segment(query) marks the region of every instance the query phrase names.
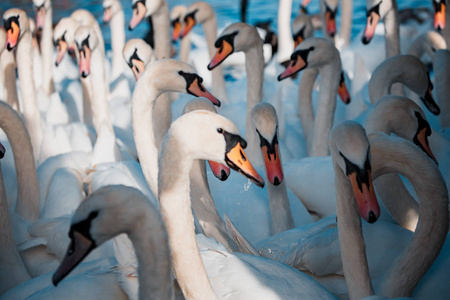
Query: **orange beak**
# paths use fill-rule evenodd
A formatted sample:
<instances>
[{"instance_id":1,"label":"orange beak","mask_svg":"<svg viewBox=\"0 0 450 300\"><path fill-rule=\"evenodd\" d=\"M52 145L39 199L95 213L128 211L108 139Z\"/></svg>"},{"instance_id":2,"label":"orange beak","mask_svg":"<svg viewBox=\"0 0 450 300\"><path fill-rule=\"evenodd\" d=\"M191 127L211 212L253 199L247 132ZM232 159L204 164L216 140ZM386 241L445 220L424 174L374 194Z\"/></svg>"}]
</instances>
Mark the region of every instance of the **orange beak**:
<instances>
[{"instance_id":1,"label":"orange beak","mask_svg":"<svg viewBox=\"0 0 450 300\"><path fill-rule=\"evenodd\" d=\"M334 15L328 10L327 11L325 15L326 25L327 33L331 36L329 37L334 37L336 33L336 23Z\"/></svg>"},{"instance_id":2,"label":"orange beak","mask_svg":"<svg viewBox=\"0 0 450 300\"><path fill-rule=\"evenodd\" d=\"M344 104L349 104L351 100L351 98L349 93L345 84L344 77L342 76L338 89L338 94L341 100Z\"/></svg>"},{"instance_id":3,"label":"orange beak","mask_svg":"<svg viewBox=\"0 0 450 300\"><path fill-rule=\"evenodd\" d=\"M7 33L5 47L8 51L10 51L16 47L17 45L20 33L20 29L17 23L13 22L11 22L11 28L7 30Z\"/></svg>"},{"instance_id":4,"label":"orange beak","mask_svg":"<svg viewBox=\"0 0 450 300\"><path fill-rule=\"evenodd\" d=\"M139 1L140 2L136 2L135 6L133 8L133 14L129 24L129 30L133 30L142 20L145 16L146 10L144 3Z\"/></svg>"},{"instance_id":5,"label":"orange beak","mask_svg":"<svg viewBox=\"0 0 450 300\"><path fill-rule=\"evenodd\" d=\"M36 26L38 30L42 30L44 26L45 21L46 9L43 7L45 6L42 6L38 8L36 14Z\"/></svg>"},{"instance_id":6,"label":"orange beak","mask_svg":"<svg viewBox=\"0 0 450 300\"><path fill-rule=\"evenodd\" d=\"M68 46L67 42L63 41L62 39L58 39L57 42L56 48L57 52L57 57L55 63L56 66L58 66L62 60L64 56L67 51Z\"/></svg>"},{"instance_id":7,"label":"orange beak","mask_svg":"<svg viewBox=\"0 0 450 300\"><path fill-rule=\"evenodd\" d=\"M435 29L440 30L444 29L445 27L445 5L444 1L442 1L438 4L435 4L434 26Z\"/></svg>"},{"instance_id":8,"label":"orange beak","mask_svg":"<svg viewBox=\"0 0 450 300\"><path fill-rule=\"evenodd\" d=\"M218 49L215 55L211 61L208 65L208 70L212 70L213 69L221 63L230 55L234 52L234 49L232 45L225 40L223 40L221 45Z\"/></svg>"},{"instance_id":9,"label":"orange beak","mask_svg":"<svg viewBox=\"0 0 450 300\"><path fill-rule=\"evenodd\" d=\"M270 183L276 186L278 186L282 182L284 177L281 162L281 158L279 154L278 145L279 144L276 144L274 153L269 153L268 151L268 147L264 146L261 148L263 153L265 166L266 168L267 178Z\"/></svg>"},{"instance_id":10,"label":"orange beak","mask_svg":"<svg viewBox=\"0 0 450 300\"><path fill-rule=\"evenodd\" d=\"M380 18L379 14L373 11L372 11L368 17L367 16L367 21L362 40L363 44L367 44L370 42L374 35L376 27L380 19Z\"/></svg>"},{"instance_id":11,"label":"orange beak","mask_svg":"<svg viewBox=\"0 0 450 300\"><path fill-rule=\"evenodd\" d=\"M132 70L136 80L137 81L141 75L145 70L145 66L143 61L136 59L132 59L132 65L131 70Z\"/></svg>"},{"instance_id":12,"label":"orange beak","mask_svg":"<svg viewBox=\"0 0 450 300\"><path fill-rule=\"evenodd\" d=\"M175 21L174 23L173 21L173 25L172 40L175 42L180 37L181 31L181 25L180 21Z\"/></svg>"},{"instance_id":13,"label":"orange beak","mask_svg":"<svg viewBox=\"0 0 450 300\"><path fill-rule=\"evenodd\" d=\"M434 160L436 164L438 164L437 160L433 154L429 145L428 141L427 130L428 132L427 128L424 128L418 132L414 140L414 141L430 158Z\"/></svg>"},{"instance_id":14,"label":"orange beak","mask_svg":"<svg viewBox=\"0 0 450 300\"><path fill-rule=\"evenodd\" d=\"M185 20L184 29L182 32L181 37L182 38L187 35L196 24L196 22L194 18L193 17L189 17Z\"/></svg>"},{"instance_id":15,"label":"orange beak","mask_svg":"<svg viewBox=\"0 0 450 300\"><path fill-rule=\"evenodd\" d=\"M350 173L348 176L350 180L356 200L361 217L365 219L368 223L374 223L378 218L380 214L380 208L378 204L377 200L373 186L371 177L371 173L372 172L368 171L368 183L363 183L359 184L358 181L356 172Z\"/></svg>"},{"instance_id":16,"label":"orange beak","mask_svg":"<svg viewBox=\"0 0 450 300\"><path fill-rule=\"evenodd\" d=\"M219 100L212 95L202 84L198 79L198 77L197 76L187 88L188 93L198 97L204 97L208 99L215 105L219 107L220 107L221 104Z\"/></svg>"},{"instance_id":17,"label":"orange beak","mask_svg":"<svg viewBox=\"0 0 450 300\"><path fill-rule=\"evenodd\" d=\"M228 165L233 169L241 173L246 177L253 181L256 185L260 187L264 187L264 182L263 178L259 175L249 161L247 157L244 152L240 142L239 142L225 154L225 160Z\"/></svg>"},{"instance_id":18,"label":"orange beak","mask_svg":"<svg viewBox=\"0 0 450 300\"><path fill-rule=\"evenodd\" d=\"M80 51L79 68L80 76L84 78L86 78L90 73L90 67L91 51L88 47L84 45L82 50Z\"/></svg>"},{"instance_id":19,"label":"orange beak","mask_svg":"<svg viewBox=\"0 0 450 300\"><path fill-rule=\"evenodd\" d=\"M103 18L103 22L105 22L105 23L110 21L112 17L112 12L111 7L108 7L104 8Z\"/></svg>"},{"instance_id":20,"label":"orange beak","mask_svg":"<svg viewBox=\"0 0 450 300\"><path fill-rule=\"evenodd\" d=\"M230 172L230 168L220 163L219 163L212 161L208 161L209 164L213 174L214 174L215 177L222 181L225 181L229 176Z\"/></svg>"},{"instance_id":21,"label":"orange beak","mask_svg":"<svg viewBox=\"0 0 450 300\"><path fill-rule=\"evenodd\" d=\"M295 60L291 60L291 62L284 72L278 76L278 81L280 81L286 78L295 74L305 68L307 64L306 63L300 55L297 55L297 59Z\"/></svg>"},{"instance_id":22,"label":"orange beak","mask_svg":"<svg viewBox=\"0 0 450 300\"><path fill-rule=\"evenodd\" d=\"M298 35L294 40L294 50L302 41L303 43L304 39L302 36Z\"/></svg>"},{"instance_id":23,"label":"orange beak","mask_svg":"<svg viewBox=\"0 0 450 300\"><path fill-rule=\"evenodd\" d=\"M52 277L52 281L55 286L63 279L95 248L95 243L80 233L76 231L74 231L72 236L70 245L64 258L60 265L53 275Z\"/></svg>"}]
</instances>

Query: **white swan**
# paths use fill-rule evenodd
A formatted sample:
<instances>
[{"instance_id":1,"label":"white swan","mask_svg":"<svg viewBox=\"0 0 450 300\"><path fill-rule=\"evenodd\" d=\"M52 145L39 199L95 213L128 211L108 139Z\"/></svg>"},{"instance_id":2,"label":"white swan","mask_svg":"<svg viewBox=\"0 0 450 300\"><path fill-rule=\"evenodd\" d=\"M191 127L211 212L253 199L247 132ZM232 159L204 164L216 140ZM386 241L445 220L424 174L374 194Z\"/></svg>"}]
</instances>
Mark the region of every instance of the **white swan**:
<instances>
[{"instance_id":1,"label":"white swan","mask_svg":"<svg viewBox=\"0 0 450 300\"><path fill-rule=\"evenodd\" d=\"M40 114L37 103L35 86L33 72L32 56L31 33L29 29L28 20L25 11L13 8L6 11L3 16L7 33L7 37L5 46L9 52L17 47L17 65L20 84L20 92L23 103L23 117L32 141L34 157L37 159L39 158L41 144L43 136L43 132Z\"/></svg>"},{"instance_id":2,"label":"white swan","mask_svg":"<svg viewBox=\"0 0 450 300\"><path fill-rule=\"evenodd\" d=\"M444 38L439 33L434 31L428 30L418 36L410 46L408 53L417 57L420 58L426 53L432 59L434 56L434 52L441 49L447 49L447 45Z\"/></svg>"},{"instance_id":3,"label":"white swan","mask_svg":"<svg viewBox=\"0 0 450 300\"><path fill-rule=\"evenodd\" d=\"M103 3L104 14L103 15L103 22L110 22L111 38L112 58L111 81L113 81L121 75L126 69L126 67L122 59L122 51L124 47L125 43L124 14L122 6L119 0L104 0Z\"/></svg>"},{"instance_id":4,"label":"white swan","mask_svg":"<svg viewBox=\"0 0 450 300\"><path fill-rule=\"evenodd\" d=\"M335 43L335 36L337 35L336 20L336 16L339 2L336 0L321 0L320 3L321 14L322 26L322 36L331 40Z\"/></svg>"},{"instance_id":5,"label":"white swan","mask_svg":"<svg viewBox=\"0 0 450 300\"><path fill-rule=\"evenodd\" d=\"M247 77L247 95L246 99L247 103L245 134L249 147L247 152L252 162L257 166L262 165L262 160L260 152L258 148L258 139L250 115L252 108L258 103L262 101L263 93L264 62L263 53L263 42L256 30L253 26L243 23L234 23L225 28L215 43L217 50L216 54L208 65L208 69L214 69L226 59L230 55L236 52L243 51L246 59L245 61Z\"/></svg>"},{"instance_id":6,"label":"white swan","mask_svg":"<svg viewBox=\"0 0 450 300\"><path fill-rule=\"evenodd\" d=\"M130 39L123 48L122 52L123 58L128 65L131 69L134 75L137 81L147 67L147 66L156 61L156 57L151 46L141 39Z\"/></svg>"},{"instance_id":7,"label":"white swan","mask_svg":"<svg viewBox=\"0 0 450 300\"><path fill-rule=\"evenodd\" d=\"M41 30L42 34L40 42L40 46L42 58L42 81L41 85L44 92L48 98L54 91L54 86L53 81L52 70L53 62L52 64L53 45L52 41L53 37L52 10L51 0L33 0L33 3L36 10L36 26L37 30Z\"/></svg>"},{"instance_id":8,"label":"white swan","mask_svg":"<svg viewBox=\"0 0 450 300\"><path fill-rule=\"evenodd\" d=\"M205 1L199 1L193 3L188 7L184 17L184 28L180 38L182 38L191 31L192 28L197 24L202 24L206 39L210 57L212 60L216 52L215 47L215 42L217 38L217 19L213 7ZM212 75L211 89L213 94L225 103L228 103L228 97L222 67L218 66L211 71ZM205 68L205 66L199 66L196 68Z\"/></svg>"},{"instance_id":9,"label":"white swan","mask_svg":"<svg viewBox=\"0 0 450 300\"><path fill-rule=\"evenodd\" d=\"M291 57L290 64L284 72L277 77L279 81L284 79L306 68L317 68L320 74L327 74L327 76L321 75L321 87L318 97L318 106L314 122L310 119L313 115L311 101L307 96L304 102L301 97L302 103L299 107L304 108L304 113L302 112L301 119L307 142L309 156L327 156L329 152L327 143L329 133L333 124L334 114L336 107L336 98L341 80L341 62L339 52L333 44L328 40L321 38L309 38L298 45ZM312 82L308 82L311 91ZM308 90L306 94L311 94ZM309 110L305 108L309 106Z\"/></svg>"},{"instance_id":10,"label":"white swan","mask_svg":"<svg viewBox=\"0 0 450 300\"><path fill-rule=\"evenodd\" d=\"M172 27L172 41L174 42L178 40L183 30L184 21L183 21L187 11L187 7L183 5L177 5L172 8L170 16ZM184 37L180 41L178 56L179 60L183 62L188 63L189 59L189 55L191 47L191 36L190 32L182 36Z\"/></svg>"}]
</instances>

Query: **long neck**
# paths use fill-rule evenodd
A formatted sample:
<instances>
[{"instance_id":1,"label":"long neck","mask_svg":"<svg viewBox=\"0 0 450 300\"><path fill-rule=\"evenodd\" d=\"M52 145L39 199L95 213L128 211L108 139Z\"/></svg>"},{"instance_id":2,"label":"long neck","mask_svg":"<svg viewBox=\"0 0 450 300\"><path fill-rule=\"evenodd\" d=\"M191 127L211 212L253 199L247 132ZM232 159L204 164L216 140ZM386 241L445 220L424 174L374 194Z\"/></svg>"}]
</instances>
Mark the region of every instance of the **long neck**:
<instances>
[{"instance_id":1,"label":"long neck","mask_svg":"<svg viewBox=\"0 0 450 300\"><path fill-rule=\"evenodd\" d=\"M3 81L5 101L14 109L19 112L19 106L17 93L16 78L16 64L13 52L7 51L3 51L0 56L1 64L3 75Z\"/></svg>"},{"instance_id":2,"label":"long neck","mask_svg":"<svg viewBox=\"0 0 450 300\"><path fill-rule=\"evenodd\" d=\"M158 149L156 145L153 122L153 107L155 99L159 96L158 92L146 86L144 82L138 80L133 93L132 102L132 116L133 134L135 141L138 155L143 173L149 186L155 197L158 197Z\"/></svg>"},{"instance_id":3,"label":"long neck","mask_svg":"<svg viewBox=\"0 0 450 300\"><path fill-rule=\"evenodd\" d=\"M343 47L345 47L349 45L350 44L351 36L352 23L353 11L353 1L351 0L342 0L341 3L342 3L341 16L341 22L339 32L340 30L340 36L344 42Z\"/></svg>"},{"instance_id":4,"label":"long neck","mask_svg":"<svg viewBox=\"0 0 450 300\"><path fill-rule=\"evenodd\" d=\"M179 60L183 62L188 63L189 59L189 55L191 47L191 34L189 33L181 39L179 53Z\"/></svg>"},{"instance_id":5,"label":"long neck","mask_svg":"<svg viewBox=\"0 0 450 300\"><path fill-rule=\"evenodd\" d=\"M53 40L52 9L50 5L50 8L46 10L45 15L44 26L41 40L42 66L43 66L42 83L43 90L47 96L54 92L54 88L52 75L53 61L52 63L53 51Z\"/></svg>"},{"instance_id":6,"label":"long neck","mask_svg":"<svg viewBox=\"0 0 450 300\"><path fill-rule=\"evenodd\" d=\"M408 51L408 54L413 55L419 58L425 53L425 36L423 35L421 35L412 43Z\"/></svg>"},{"instance_id":7,"label":"long neck","mask_svg":"<svg viewBox=\"0 0 450 300\"><path fill-rule=\"evenodd\" d=\"M349 180L333 158L333 164L335 176L335 185L337 193L336 199L337 218L339 241L344 274L349 294L349 298L353 300L369 296L374 294L369 274L369 270L365 250L365 245L362 233L361 224L361 220L358 209Z\"/></svg>"},{"instance_id":8,"label":"long neck","mask_svg":"<svg viewBox=\"0 0 450 300\"><path fill-rule=\"evenodd\" d=\"M222 101L223 100L225 104L228 102L228 98L226 89L225 80L223 74L222 64L218 66L211 71L212 79L212 91L215 96ZM209 56L210 54L210 61L214 57L216 50L214 46L215 41L217 38L217 23L215 15L203 22L203 27L205 34L208 46Z\"/></svg>"},{"instance_id":9,"label":"long neck","mask_svg":"<svg viewBox=\"0 0 450 300\"><path fill-rule=\"evenodd\" d=\"M16 171L18 190L18 196L16 206L16 212L30 222L33 222L39 219L39 189L35 161L34 162L32 147L29 135L19 115L6 104L0 104L0 126L6 134L11 145L14 157Z\"/></svg>"},{"instance_id":10,"label":"long neck","mask_svg":"<svg viewBox=\"0 0 450 300\"><path fill-rule=\"evenodd\" d=\"M30 277L17 250L16 243L15 245L11 223L9 216L8 206L6 197L6 193L3 182L3 176L1 171L0 173L0 242L2 246L0 249L0 294L2 294L21 283L30 279Z\"/></svg>"},{"instance_id":11,"label":"long neck","mask_svg":"<svg viewBox=\"0 0 450 300\"><path fill-rule=\"evenodd\" d=\"M237 250L237 246L233 239L229 236L228 231L223 221L217 211L214 201L211 196L206 173L205 160L195 160L190 173L191 191L192 207L197 218L204 232L207 237L213 237L227 248L230 253Z\"/></svg>"},{"instance_id":12,"label":"long neck","mask_svg":"<svg viewBox=\"0 0 450 300\"><path fill-rule=\"evenodd\" d=\"M170 58L170 19L168 5L164 0L164 3L158 11L152 15L153 25L155 28L154 32L155 48L155 53L158 59L166 58Z\"/></svg>"},{"instance_id":13,"label":"long neck","mask_svg":"<svg viewBox=\"0 0 450 300\"><path fill-rule=\"evenodd\" d=\"M282 63L289 60L292 53L292 49L294 48L294 43L292 39L291 24L292 0L279 0L279 6L277 18L277 26L279 30L278 57L278 62Z\"/></svg>"},{"instance_id":14,"label":"long neck","mask_svg":"<svg viewBox=\"0 0 450 300\"><path fill-rule=\"evenodd\" d=\"M450 88L446 81L446 78L450 78L450 56L447 50L443 50L441 51L437 51L433 59L433 64L435 76L435 94L439 105L442 111L439 116L439 120L442 128L450 127L450 103L446 99L450 92Z\"/></svg>"},{"instance_id":15,"label":"long neck","mask_svg":"<svg viewBox=\"0 0 450 300\"><path fill-rule=\"evenodd\" d=\"M162 150L162 154L160 160L160 168L165 171L159 173L159 191L160 209L169 234L169 243L171 250L173 265L176 277L186 299L217 299L211 286L196 243L194 227L194 221L191 208L189 174L193 161L189 159L185 159L182 152L174 140L168 135Z\"/></svg>"},{"instance_id":16,"label":"long neck","mask_svg":"<svg viewBox=\"0 0 450 300\"><path fill-rule=\"evenodd\" d=\"M383 20L385 27L386 51L386 58L388 58L400 54L400 42L399 27L399 23L398 10L396 0L392 0L392 9L388 11L386 15Z\"/></svg>"},{"instance_id":17,"label":"long neck","mask_svg":"<svg viewBox=\"0 0 450 300\"><path fill-rule=\"evenodd\" d=\"M336 107L336 100L340 74L341 64L336 62L322 66L319 70L320 76L320 88L318 98L318 105L314 123L313 140L311 150L311 156L329 156L328 143L328 138L334 119L334 115Z\"/></svg>"},{"instance_id":18,"label":"long neck","mask_svg":"<svg viewBox=\"0 0 450 300\"><path fill-rule=\"evenodd\" d=\"M171 274L170 250L168 246L168 237L158 210L148 210L148 217L143 219L143 223L138 226L138 230L132 231L129 235L130 239L133 243L137 259L138 265L139 293L139 300L148 299L150 295L154 299L174 299L174 295L173 282Z\"/></svg>"},{"instance_id":19,"label":"long neck","mask_svg":"<svg viewBox=\"0 0 450 300\"><path fill-rule=\"evenodd\" d=\"M274 235L294 228L294 223L287 193L286 183L284 179L278 186L273 185L269 183L267 185L267 190L269 198L270 211L272 224L272 235Z\"/></svg>"},{"instance_id":20,"label":"long neck","mask_svg":"<svg viewBox=\"0 0 450 300\"><path fill-rule=\"evenodd\" d=\"M39 158L40 149L43 133L39 109L37 104L35 84L33 74L32 51L32 40L31 33L27 30L18 42L17 51L17 63L20 86L21 97L23 102L23 115L27 129L30 135L33 147L34 158Z\"/></svg>"},{"instance_id":21,"label":"long neck","mask_svg":"<svg viewBox=\"0 0 450 300\"><path fill-rule=\"evenodd\" d=\"M319 70L316 68L307 68L302 72L300 81L299 85L298 98L298 103L300 120L302 125L304 137L306 141L307 146L307 150L308 156L310 156L312 144L313 129L314 123L314 115L312 101L312 95L314 84L319 74Z\"/></svg>"},{"instance_id":22,"label":"long neck","mask_svg":"<svg viewBox=\"0 0 450 300\"><path fill-rule=\"evenodd\" d=\"M263 82L264 72L264 62L262 48L262 41L256 46L251 48L245 52L246 62L247 84L247 105L246 122L245 137L248 143L248 154L252 163L257 166L259 166L263 164L260 152L258 139L255 128L250 115L254 106L262 101Z\"/></svg>"},{"instance_id":23,"label":"long neck","mask_svg":"<svg viewBox=\"0 0 450 300\"><path fill-rule=\"evenodd\" d=\"M125 69L125 64L122 56L122 52L125 42L124 17L124 13L122 9L121 9L113 15L110 21L111 37L111 46L113 54L112 61L112 78L117 78Z\"/></svg>"},{"instance_id":24,"label":"long neck","mask_svg":"<svg viewBox=\"0 0 450 300\"><path fill-rule=\"evenodd\" d=\"M371 146L372 160L378 163L373 165L373 172L385 173L398 172L407 178L413 184L417 197L420 201L419 210L419 221L414 235L407 249L399 256L391 267L383 281L381 288L381 294L388 297L410 297L419 282L431 266L439 254L445 240L448 229L449 214L448 209L448 192L445 183L439 170L426 154L410 142L400 138L377 134L371 134L369 138Z\"/></svg>"}]
</instances>

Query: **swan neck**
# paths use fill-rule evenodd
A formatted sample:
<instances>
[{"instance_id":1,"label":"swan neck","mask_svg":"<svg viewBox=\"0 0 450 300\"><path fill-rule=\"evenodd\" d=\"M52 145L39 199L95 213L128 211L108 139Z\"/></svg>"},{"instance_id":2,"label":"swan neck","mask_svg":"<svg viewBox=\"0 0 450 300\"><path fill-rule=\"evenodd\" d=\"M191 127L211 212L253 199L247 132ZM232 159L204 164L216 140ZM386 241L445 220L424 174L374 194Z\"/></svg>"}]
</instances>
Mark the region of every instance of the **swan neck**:
<instances>
[{"instance_id":1,"label":"swan neck","mask_svg":"<svg viewBox=\"0 0 450 300\"><path fill-rule=\"evenodd\" d=\"M125 65L124 61L122 57L122 51L125 44L125 29L124 31L125 26L124 13L122 9L118 10L112 17L110 21L111 38L112 60L112 78L117 78L125 69Z\"/></svg>"},{"instance_id":2,"label":"swan neck","mask_svg":"<svg viewBox=\"0 0 450 300\"><path fill-rule=\"evenodd\" d=\"M11 107L17 111L19 111L19 105L17 93L16 78L16 64L13 52L3 51L0 57L1 62L0 63L2 69L3 75L3 81L5 100Z\"/></svg>"},{"instance_id":3,"label":"swan neck","mask_svg":"<svg viewBox=\"0 0 450 300\"><path fill-rule=\"evenodd\" d=\"M386 58L401 54L400 53L400 42L399 25L399 21L398 10L396 1L392 1L392 9L388 11L386 15L383 20L385 28L386 50Z\"/></svg>"},{"instance_id":4,"label":"swan neck","mask_svg":"<svg viewBox=\"0 0 450 300\"><path fill-rule=\"evenodd\" d=\"M41 45L42 61L43 71L42 78L42 86L43 90L48 97L54 92L53 77L52 79L53 65L52 59L53 49L53 41L52 12L52 8L50 5L50 8L46 9L45 15L44 26L42 33L42 36L40 44Z\"/></svg>"},{"instance_id":5,"label":"swan neck","mask_svg":"<svg viewBox=\"0 0 450 300\"><path fill-rule=\"evenodd\" d=\"M291 24L292 0L279 0L279 6L277 18L277 26L279 30L278 35L279 40L278 45L279 45L278 50L278 63L282 63L289 60L291 55L294 48L294 43L292 39Z\"/></svg>"},{"instance_id":6,"label":"swan neck","mask_svg":"<svg viewBox=\"0 0 450 300\"><path fill-rule=\"evenodd\" d=\"M277 187L269 183L267 185L267 190L269 198L270 212L271 216L272 228L272 235L274 235L294 228L294 223L287 193L286 183L284 179ZM267 180L267 174L266 177Z\"/></svg>"},{"instance_id":7,"label":"swan neck","mask_svg":"<svg viewBox=\"0 0 450 300\"><path fill-rule=\"evenodd\" d=\"M310 154L312 146L312 140L314 124L314 115L312 101L312 96L314 84L319 74L318 68L307 68L302 72L298 92L298 103L300 120L302 125L303 133L306 141L307 147L307 153Z\"/></svg>"},{"instance_id":8,"label":"swan neck","mask_svg":"<svg viewBox=\"0 0 450 300\"><path fill-rule=\"evenodd\" d=\"M158 59L166 58L170 58L170 49L171 45L170 38L170 22L169 9L165 0L163 4L159 10L152 15L153 26L155 27L154 33L155 45L155 53Z\"/></svg>"}]
</instances>

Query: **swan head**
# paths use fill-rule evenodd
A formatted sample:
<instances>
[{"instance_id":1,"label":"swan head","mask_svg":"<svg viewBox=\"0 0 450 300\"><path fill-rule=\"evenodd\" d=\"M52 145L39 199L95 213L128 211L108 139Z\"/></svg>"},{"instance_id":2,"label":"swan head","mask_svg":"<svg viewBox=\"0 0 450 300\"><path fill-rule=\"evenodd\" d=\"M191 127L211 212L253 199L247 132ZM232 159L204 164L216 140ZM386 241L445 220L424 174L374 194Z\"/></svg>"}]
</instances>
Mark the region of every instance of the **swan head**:
<instances>
[{"instance_id":1,"label":"swan head","mask_svg":"<svg viewBox=\"0 0 450 300\"><path fill-rule=\"evenodd\" d=\"M119 1L117 0L103 0L103 22L105 23L109 22L114 15L122 11L122 7Z\"/></svg>"},{"instance_id":2,"label":"swan head","mask_svg":"<svg viewBox=\"0 0 450 300\"><path fill-rule=\"evenodd\" d=\"M55 63L56 66L58 66L62 60L64 56L67 51L74 51L75 44L74 41L75 40L74 36L76 29L80 26L78 22L74 19L70 17L66 17L61 19L55 27L53 35L54 44L56 48L57 56Z\"/></svg>"},{"instance_id":3,"label":"swan head","mask_svg":"<svg viewBox=\"0 0 450 300\"><path fill-rule=\"evenodd\" d=\"M270 103L262 102L254 106L251 112L251 118L252 120L259 138L266 171L267 179L272 185L278 186L282 182L284 178L282 166L281 154L279 150L278 135L278 121L275 109Z\"/></svg>"},{"instance_id":4,"label":"swan head","mask_svg":"<svg viewBox=\"0 0 450 300\"><path fill-rule=\"evenodd\" d=\"M204 98L198 98L190 101L186 104L183 110L183 114L190 113L188 112L199 110L204 110L209 111L213 113L217 113L217 112L212 103L208 99ZM208 160L209 165L214 176L220 180L224 181L229 178L230 172L230 168L223 164Z\"/></svg>"},{"instance_id":5,"label":"swan head","mask_svg":"<svg viewBox=\"0 0 450 300\"><path fill-rule=\"evenodd\" d=\"M174 43L180 36L182 32L182 27L184 22L184 18L186 14L187 10L187 7L183 5L177 5L172 8L171 12L170 17L172 28L172 39Z\"/></svg>"},{"instance_id":6,"label":"swan head","mask_svg":"<svg viewBox=\"0 0 450 300\"><path fill-rule=\"evenodd\" d=\"M297 73L306 68L320 68L321 66L336 62L340 64L339 52L329 39L312 37L305 40L297 46L291 56L289 64L285 71L278 76L278 82Z\"/></svg>"},{"instance_id":7,"label":"swan head","mask_svg":"<svg viewBox=\"0 0 450 300\"><path fill-rule=\"evenodd\" d=\"M356 201L361 217L370 223L376 222L380 214L380 210L373 186L371 175L370 150L369 142L364 128L358 123L351 121L344 121L335 126L330 133L329 141L329 145L332 156L334 169L339 168L348 178L351 184Z\"/></svg>"},{"instance_id":8,"label":"swan head","mask_svg":"<svg viewBox=\"0 0 450 300\"><path fill-rule=\"evenodd\" d=\"M244 151L248 143L241 137L235 124L226 118L210 111L202 110L196 110L183 115L173 122L163 143L161 152L172 145L171 141L176 140L179 147L178 151L183 151L183 156L191 160L202 159L213 161L226 165L232 169L239 172L251 180L260 187L264 187L264 180L255 170L248 159ZM165 182L165 180L161 180L161 176L164 176L164 172L159 172L160 177L159 182ZM159 189L165 189L162 184Z\"/></svg>"},{"instance_id":9,"label":"swan head","mask_svg":"<svg viewBox=\"0 0 450 300\"><path fill-rule=\"evenodd\" d=\"M129 26L128 25L129 30L133 30L144 18L150 16L156 12L165 4L165 0L132 0L132 7L133 11L132 18L130 21Z\"/></svg>"},{"instance_id":10,"label":"swan head","mask_svg":"<svg viewBox=\"0 0 450 300\"><path fill-rule=\"evenodd\" d=\"M299 14L294 20L292 24L292 28L294 44L294 49L302 42L306 39L314 36L314 28L311 20L311 16L306 14Z\"/></svg>"},{"instance_id":11,"label":"swan head","mask_svg":"<svg viewBox=\"0 0 450 300\"><path fill-rule=\"evenodd\" d=\"M6 150L2 143L0 143L0 159L1 159L5 156Z\"/></svg>"},{"instance_id":12,"label":"swan head","mask_svg":"<svg viewBox=\"0 0 450 300\"><path fill-rule=\"evenodd\" d=\"M434 28L438 30L443 30L445 27L445 13L446 1L444 0L433 0L434 12Z\"/></svg>"},{"instance_id":13,"label":"swan head","mask_svg":"<svg viewBox=\"0 0 450 300\"><path fill-rule=\"evenodd\" d=\"M365 29L363 33L362 40L363 44L369 44L373 37L375 32L376 27L380 20L382 20L391 9L393 9L392 0L366 0L366 9L367 21Z\"/></svg>"},{"instance_id":14,"label":"swan head","mask_svg":"<svg viewBox=\"0 0 450 300\"><path fill-rule=\"evenodd\" d=\"M98 44L98 40L97 36L94 31L91 27L84 26L80 26L76 31L74 36L76 45L79 53L79 71L81 77L86 78L90 73L90 66L92 53L96 48Z\"/></svg>"},{"instance_id":15,"label":"swan head","mask_svg":"<svg viewBox=\"0 0 450 300\"><path fill-rule=\"evenodd\" d=\"M138 79L136 88L146 89L150 88L157 91L158 96L165 92L178 92L187 93L199 97L204 97L210 100L215 106L220 106L220 101L213 96L202 84L203 80L196 72L193 67L185 63L172 59L160 59L150 64L139 80Z\"/></svg>"},{"instance_id":16,"label":"swan head","mask_svg":"<svg viewBox=\"0 0 450 300\"><path fill-rule=\"evenodd\" d=\"M188 7L184 17L184 28L180 38L182 38L187 35L196 24L200 24L215 17L215 13L213 8L209 3L202 1L192 3L192 4Z\"/></svg>"},{"instance_id":17,"label":"swan head","mask_svg":"<svg viewBox=\"0 0 450 300\"><path fill-rule=\"evenodd\" d=\"M432 159L437 163L437 161L429 145L428 138L431 134L431 128L422 109L413 101L408 98L399 96L389 95L379 99L368 114L364 123L368 132L378 131L382 131L388 134L393 133L401 137L414 143L428 155Z\"/></svg>"},{"instance_id":18,"label":"swan head","mask_svg":"<svg viewBox=\"0 0 450 300\"><path fill-rule=\"evenodd\" d=\"M50 0L33 0L33 4L36 11L36 26L38 30L43 30L45 19L46 14L50 9L51 11L51 4Z\"/></svg>"},{"instance_id":19,"label":"swan head","mask_svg":"<svg viewBox=\"0 0 450 300\"><path fill-rule=\"evenodd\" d=\"M147 198L137 189L125 186L118 185L104 187L91 194L79 205L72 218L69 236L71 241L65 256L60 265L52 277L52 281L55 286L66 276L94 249L113 237L122 233L126 233L131 236L138 220L152 219L156 222L165 234L167 241L167 234L160 216Z\"/></svg>"},{"instance_id":20,"label":"swan head","mask_svg":"<svg viewBox=\"0 0 450 300\"><path fill-rule=\"evenodd\" d=\"M13 8L6 11L3 15L4 26L6 31L6 37L5 48L9 51L13 50L17 45L20 39L26 31L30 31L28 18L24 10Z\"/></svg>"},{"instance_id":21,"label":"swan head","mask_svg":"<svg viewBox=\"0 0 450 300\"><path fill-rule=\"evenodd\" d=\"M333 38L336 34L336 17L338 6L338 1L336 0L326 0L322 2L324 6L323 11L323 12L325 16L325 24L328 35Z\"/></svg>"},{"instance_id":22,"label":"swan head","mask_svg":"<svg viewBox=\"0 0 450 300\"><path fill-rule=\"evenodd\" d=\"M141 74L144 72L148 65L156 60L156 57L151 46L141 39L130 39L125 45L122 53L125 61L131 69L134 75L136 80L138 80Z\"/></svg>"},{"instance_id":23,"label":"swan head","mask_svg":"<svg viewBox=\"0 0 450 300\"><path fill-rule=\"evenodd\" d=\"M217 48L217 52L209 64L207 69L212 70L221 63L230 55L235 52L241 51L245 52L255 47L263 47L263 41L259 35L257 30L255 27L245 23L239 22L238 23L234 23L225 28L224 30L218 38L215 43L215 47Z\"/></svg>"}]
</instances>

